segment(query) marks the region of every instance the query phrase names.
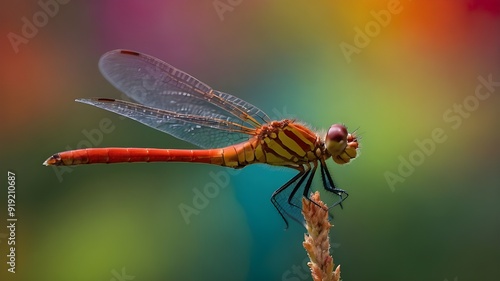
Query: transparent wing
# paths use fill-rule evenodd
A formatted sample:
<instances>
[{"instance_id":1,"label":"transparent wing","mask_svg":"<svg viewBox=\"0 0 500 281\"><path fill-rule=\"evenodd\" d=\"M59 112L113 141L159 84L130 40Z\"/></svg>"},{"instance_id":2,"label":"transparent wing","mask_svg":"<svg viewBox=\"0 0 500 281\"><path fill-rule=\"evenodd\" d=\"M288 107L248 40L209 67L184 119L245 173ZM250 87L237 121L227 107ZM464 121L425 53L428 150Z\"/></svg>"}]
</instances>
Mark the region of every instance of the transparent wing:
<instances>
[{"instance_id":1,"label":"transparent wing","mask_svg":"<svg viewBox=\"0 0 500 281\"><path fill-rule=\"evenodd\" d=\"M219 119L249 127L257 128L270 121L269 117L261 110L249 103L229 94L214 90L207 85L188 74L156 58L143 54L131 51L119 50L114 50L103 55L99 63L100 70L109 82L132 99L145 106L188 115L202 116L208 118L215 116ZM171 133L169 126L164 126L162 131ZM176 123L174 127L183 125Z\"/></svg>"},{"instance_id":2,"label":"transparent wing","mask_svg":"<svg viewBox=\"0 0 500 281\"><path fill-rule=\"evenodd\" d=\"M191 112L202 111L204 115L193 115L181 112L175 112L161 109L157 109L142 105L125 101L103 98L95 98L93 99L77 99L76 101L92 105L118 114L124 116L161 131L166 132L180 139L187 141L203 148L222 147L247 140L249 136L255 134L255 129L243 126L240 124L225 120L225 116L221 116L216 113L209 114L201 108L196 105L191 105Z\"/></svg>"}]
</instances>

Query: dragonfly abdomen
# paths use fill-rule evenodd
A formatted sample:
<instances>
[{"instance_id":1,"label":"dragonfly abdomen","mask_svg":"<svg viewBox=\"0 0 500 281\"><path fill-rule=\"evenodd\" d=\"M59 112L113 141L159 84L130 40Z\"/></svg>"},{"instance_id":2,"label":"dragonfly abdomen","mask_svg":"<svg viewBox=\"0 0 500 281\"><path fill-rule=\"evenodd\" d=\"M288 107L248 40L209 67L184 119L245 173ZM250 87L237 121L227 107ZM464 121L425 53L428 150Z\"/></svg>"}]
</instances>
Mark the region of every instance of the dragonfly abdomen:
<instances>
[{"instance_id":1,"label":"dragonfly abdomen","mask_svg":"<svg viewBox=\"0 0 500 281\"><path fill-rule=\"evenodd\" d=\"M65 166L72 165L104 163L120 163L143 162L191 162L213 164L220 165L224 165L223 154L223 149L194 150L182 149L168 149L146 148L89 148L63 152L55 154L45 161L44 165L63 165Z\"/></svg>"}]
</instances>

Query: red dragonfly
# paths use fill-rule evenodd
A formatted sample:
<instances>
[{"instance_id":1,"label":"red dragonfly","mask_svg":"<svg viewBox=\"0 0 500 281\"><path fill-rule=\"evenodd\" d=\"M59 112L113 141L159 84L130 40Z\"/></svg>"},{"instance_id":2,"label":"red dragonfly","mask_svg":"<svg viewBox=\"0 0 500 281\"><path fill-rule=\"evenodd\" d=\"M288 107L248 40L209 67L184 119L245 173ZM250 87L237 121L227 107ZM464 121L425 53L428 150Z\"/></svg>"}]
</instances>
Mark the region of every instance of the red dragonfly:
<instances>
[{"instance_id":1,"label":"red dragonfly","mask_svg":"<svg viewBox=\"0 0 500 281\"><path fill-rule=\"evenodd\" d=\"M341 198L333 205L341 204L348 196L347 192L335 186L326 164L328 158L339 164L346 164L357 156L358 140L354 133L349 133L344 125L333 124L324 137L320 136L304 125L289 119L274 122L262 111L253 105L234 96L216 90L188 74L156 58L137 52L125 50L115 50L102 55L99 64L100 70L110 83L138 103L108 98L77 99L76 101L92 105L124 116L198 146L205 149L112 148L90 148L67 151L54 154L45 161L43 165L75 165L101 163L146 162L191 162L213 164L238 169L254 163L263 163L276 166L282 166L298 170L297 174L273 193L270 199L288 226L286 215L301 222L300 201L303 195L308 199L311 185L319 163L323 187Z\"/></svg>"}]
</instances>

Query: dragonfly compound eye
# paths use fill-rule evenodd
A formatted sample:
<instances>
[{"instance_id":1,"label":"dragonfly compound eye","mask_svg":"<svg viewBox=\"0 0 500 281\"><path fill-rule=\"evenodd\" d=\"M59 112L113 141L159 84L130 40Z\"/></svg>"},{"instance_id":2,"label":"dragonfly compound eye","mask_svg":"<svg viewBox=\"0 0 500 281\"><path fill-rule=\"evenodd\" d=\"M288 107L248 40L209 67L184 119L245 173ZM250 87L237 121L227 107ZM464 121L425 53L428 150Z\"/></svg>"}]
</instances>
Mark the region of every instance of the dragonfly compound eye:
<instances>
[{"instance_id":1,"label":"dragonfly compound eye","mask_svg":"<svg viewBox=\"0 0 500 281\"><path fill-rule=\"evenodd\" d=\"M347 141L348 132L347 131L346 127L340 124L336 124L332 125L327 134L327 138L331 141L339 142L346 141Z\"/></svg>"},{"instance_id":2,"label":"dragonfly compound eye","mask_svg":"<svg viewBox=\"0 0 500 281\"><path fill-rule=\"evenodd\" d=\"M343 152L347 145L347 139L348 133L346 127L340 124L335 124L328 130L325 141L326 148L331 155L335 157Z\"/></svg>"}]
</instances>

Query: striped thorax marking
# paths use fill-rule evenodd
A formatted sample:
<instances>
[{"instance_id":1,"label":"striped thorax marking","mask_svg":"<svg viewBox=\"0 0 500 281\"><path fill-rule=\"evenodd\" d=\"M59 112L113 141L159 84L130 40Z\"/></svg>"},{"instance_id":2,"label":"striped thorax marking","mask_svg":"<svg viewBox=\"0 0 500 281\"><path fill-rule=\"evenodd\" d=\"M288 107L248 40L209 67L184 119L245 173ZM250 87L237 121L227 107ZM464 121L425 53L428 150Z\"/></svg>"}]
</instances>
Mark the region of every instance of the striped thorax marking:
<instances>
[{"instance_id":1,"label":"striped thorax marking","mask_svg":"<svg viewBox=\"0 0 500 281\"><path fill-rule=\"evenodd\" d=\"M315 150L319 145L316 134L303 126L290 120L285 120L281 121L275 121L266 126L263 126L259 136L261 140L259 144L266 163L273 165L301 164L311 162L318 158L313 153L307 153Z\"/></svg>"},{"instance_id":2,"label":"striped thorax marking","mask_svg":"<svg viewBox=\"0 0 500 281\"><path fill-rule=\"evenodd\" d=\"M254 136L247 141L224 148L222 155L222 165L235 168L240 168L253 163L264 163L272 165L286 166L295 167L315 161L324 156L323 151L324 143L315 133L305 127L290 120L284 120L282 121L275 121L263 126L255 131Z\"/></svg>"}]
</instances>

